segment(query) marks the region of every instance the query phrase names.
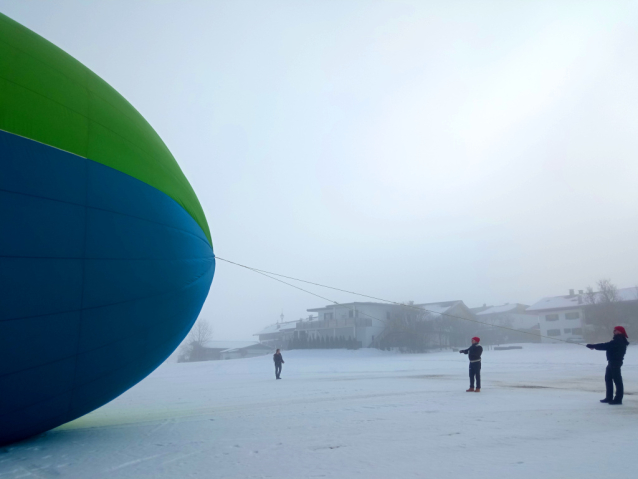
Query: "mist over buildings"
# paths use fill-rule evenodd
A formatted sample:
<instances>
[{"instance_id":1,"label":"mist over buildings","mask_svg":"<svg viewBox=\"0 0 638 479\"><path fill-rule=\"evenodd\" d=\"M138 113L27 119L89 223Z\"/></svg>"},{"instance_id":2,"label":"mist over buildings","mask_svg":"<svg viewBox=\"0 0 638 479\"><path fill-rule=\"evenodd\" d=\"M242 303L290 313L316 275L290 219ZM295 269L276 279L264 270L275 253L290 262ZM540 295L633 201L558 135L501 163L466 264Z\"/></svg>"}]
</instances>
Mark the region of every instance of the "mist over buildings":
<instances>
[{"instance_id":1,"label":"mist over buildings","mask_svg":"<svg viewBox=\"0 0 638 479\"><path fill-rule=\"evenodd\" d=\"M567 294L569 288L583 289L606 277L622 288L638 285L638 187L638 90L638 5L634 2L183 2L1 2L0 10L70 53L120 91L156 129L179 162L197 194L207 215L217 255L243 264L399 301L423 303L460 299L469 306L509 303L532 304L542 297ZM327 302L235 266L220 262L202 317L211 321L216 338L246 339L279 316L295 320ZM342 303L362 300L341 292L313 290Z\"/></svg>"}]
</instances>

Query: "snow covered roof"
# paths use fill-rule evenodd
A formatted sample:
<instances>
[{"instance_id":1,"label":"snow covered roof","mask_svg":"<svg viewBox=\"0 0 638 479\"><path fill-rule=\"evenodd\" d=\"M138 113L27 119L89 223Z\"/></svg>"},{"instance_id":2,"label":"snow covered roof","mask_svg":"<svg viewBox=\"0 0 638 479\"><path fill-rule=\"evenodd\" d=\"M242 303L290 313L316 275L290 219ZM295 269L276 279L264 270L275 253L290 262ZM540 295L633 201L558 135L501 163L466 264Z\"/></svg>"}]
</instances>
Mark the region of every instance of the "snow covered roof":
<instances>
[{"instance_id":1,"label":"snow covered roof","mask_svg":"<svg viewBox=\"0 0 638 479\"><path fill-rule=\"evenodd\" d=\"M514 303L497 306L492 306L487 308L482 311L475 313L478 316L490 315L497 314L512 313L518 310L523 313L529 306L517 303Z\"/></svg>"},{"instance_id":2,"label":"snow covered roof","mask_svg":"<svg viewBox=\"0 0 638 479\"><path fill-rule=\"evenodd\" d=\"M559 309L580 308L587 305L585 293L572 295L549 297L543 298L529 307L526 311L538 311ZM638 301L638 287L617 289L619 300L622 301Z\"/></svg>"},{"instance_id":3,"label":"snow covered roof","mask_svg":"<svg viewBox=\"0 0 638 479\"><path fill-rule=\"evenodd\" d=\"M290 322L278 323L270 325L266 327L258 333L256 335L272 334L277 332L296 329L296 326L299 321L292 321Z\"/></svg>"},{"instance_id":4,"label":"snow covered roof","mask_svg":"<svg viewBox=\"0 0 638 479\"><path fill-rule=\"evenodd\" d=\"M422 308L428 312L435 314L445 314L455 306L463 302L459 300L442 302L435 303L415 304L414 306Z\"/></svg>"},{"instance_id":5,"label":"snow covered roof","mask_svg":"<svg viewBox=\"0 0 638 479\"><path fill-rule=\"evenodd\" d=\"M260 343L253 341L207 341L203 346L210 349L220 349L224 350L226 349L241 348Z\"/></svg>"},{"instance_id":6,"label":"snow covered roof","mask_svg":"<svg viewBox=\"0 0 638 479\"><path fill-rule=\"evenodd\" d=\"M458 305L463 305L464 307L462 300L451 300L453 301L435 302L431 303L409 304L375 303L377 302L359 302L339 304L334 306L330 305L323 308L308 309L309 312L320 312L324 310L332 310L346 307L350 308L363 305L381 306L385 308L389 308L391 310L395 308L402 308L406 306L411 307L419 307L424 309L428 312L435 314L445 314ZM321 320L318 316L312 320Z\"/></svg>"},{"instance_id":7,"label":"snow covered roof","mask_svg":"<svg viewBox=\"0 0 638 479\"><path fill-rule=\"evenodd\" d=\"M318 308L307 309L308 312L320 312L325 310L329 310L346 308L350 308L363 305L369 305L390 307L395 305L385 303L373 302L354 302L352 303L343 303L336 305L328 305L324 307Z\"/></svg>"},{"instance_id":8,"label":"snow covered roof","mask_svg":"<svg viewBox=\"0 0 638 479\"><path fill-rule=\"evenodd\" d=\"M270 347L259 343L254 343L244 347L238 347L221 351L222 353L226 353L238 351L242 349L260 350L269 351L273 350L274 349Z\"/></svg>"}]
</instances>

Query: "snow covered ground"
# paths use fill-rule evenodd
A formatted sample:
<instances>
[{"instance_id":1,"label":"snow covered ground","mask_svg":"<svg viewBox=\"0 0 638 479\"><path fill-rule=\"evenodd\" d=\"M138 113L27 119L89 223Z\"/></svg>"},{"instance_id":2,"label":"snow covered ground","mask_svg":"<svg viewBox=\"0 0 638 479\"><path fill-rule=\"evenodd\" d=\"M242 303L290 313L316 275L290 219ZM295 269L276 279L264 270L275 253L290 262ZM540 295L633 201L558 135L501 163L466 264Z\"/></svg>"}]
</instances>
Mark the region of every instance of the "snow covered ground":
<instances>
[{"instance_id":1,"label":"snow covered ground","mask_svg":"<svg viewBox=\"0 0 638 479\"><path fill-rule=\"evenodd\" d=\"M591 351L579 345L525 345L523 350L484 351L482 393L467 393L467 357L453 352L406 355L371 350L349 351L284 351L283 381L275 381L271 357L200 363L166 363L146 380L108 405L80 419L40 436L0 450L0 478L191 478L445 478L465 476L475 478L638 478L638 347L629 347L623 372L627 394L623 407L606 406L598 402L604 395L605 352Z\"/></svg>"}]
</instances>

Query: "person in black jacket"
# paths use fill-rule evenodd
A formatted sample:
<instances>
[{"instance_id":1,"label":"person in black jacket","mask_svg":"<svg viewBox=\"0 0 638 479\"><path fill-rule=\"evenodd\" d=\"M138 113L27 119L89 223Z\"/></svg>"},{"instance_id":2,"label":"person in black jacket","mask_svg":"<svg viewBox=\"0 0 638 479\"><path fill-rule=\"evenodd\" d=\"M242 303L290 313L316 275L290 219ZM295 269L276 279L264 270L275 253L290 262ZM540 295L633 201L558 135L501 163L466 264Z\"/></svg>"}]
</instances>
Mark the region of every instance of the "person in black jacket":
<instances>
[{"instance_id":1,"label":"person in black jacket","mask_svg":"<svg viewBox=\"0 0 638 479\"><path fill-rule=\"evenodd\" d=\"M482 346L479 345L480 339L479 337L472 337L472 345L467 349L459 351L460 353L467 354L470 362L469 366L470 388L465 391L467 392L480 392L481 388L481 357L483 350ZM476 390L474 385L476 377Z\"/></svg>"},{"instance_id":2,"label":"person in black jacket","mask_svg":"<svg viewBox=\"0 0 638 479\"><path fill-rule=\"evenodd\" d=\"M275 366L276 379L281 379L280 376L282 368L282 365L284 362L283 358L280 352L280 349L277 349L275 355L274 353L273 358Z\"/></svg>"},{"instance_id":3,"label":"person in black jacket","mask_svg":"<svg viewBox=\"0 0 638 479\"><path fill-rule=\"evenodd\" d=\"M615 326L613 339L610 342L604 343L586 345L589 349L606 351L606 355L608 362L605 375L606 391L606 397L599 402L614 405L618 405L622 404L624 389L621 370L628 343L628 336L623 326ZM613 396L613 387L614 383L616 387L616 397Z\"/></svg>"}]
</instances>

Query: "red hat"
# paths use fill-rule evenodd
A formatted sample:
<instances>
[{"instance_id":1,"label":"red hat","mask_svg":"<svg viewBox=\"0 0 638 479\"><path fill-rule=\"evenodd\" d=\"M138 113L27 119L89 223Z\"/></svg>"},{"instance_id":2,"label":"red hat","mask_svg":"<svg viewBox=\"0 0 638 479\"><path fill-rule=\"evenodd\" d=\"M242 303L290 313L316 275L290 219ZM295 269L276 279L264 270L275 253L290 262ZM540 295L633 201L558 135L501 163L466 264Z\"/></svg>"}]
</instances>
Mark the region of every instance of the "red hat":
<instances>
[{"instance_id":1,"label":"red hat","mask_svg":"<svg viewBox=\"0 0 638 479\"><path fill-rule=\"evenodd\" d=\"M614 331L618 331L626 338L628 338L628 336L624 327L622 326L616 326L614 329Z\"/></svg>"},{"instance_id":2,"label":"red hat","mask_svg":"<svg viewBox=\"0 0 638 479\"><path fill-rule=\"evenodd\" d=\"M478 342L480 342L480 338L478 337L473 337L472 340ZM624 329L623 330L624 332Z\"/></svg>"}]
</instances>

